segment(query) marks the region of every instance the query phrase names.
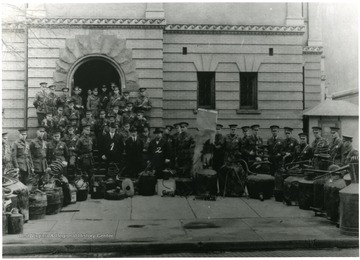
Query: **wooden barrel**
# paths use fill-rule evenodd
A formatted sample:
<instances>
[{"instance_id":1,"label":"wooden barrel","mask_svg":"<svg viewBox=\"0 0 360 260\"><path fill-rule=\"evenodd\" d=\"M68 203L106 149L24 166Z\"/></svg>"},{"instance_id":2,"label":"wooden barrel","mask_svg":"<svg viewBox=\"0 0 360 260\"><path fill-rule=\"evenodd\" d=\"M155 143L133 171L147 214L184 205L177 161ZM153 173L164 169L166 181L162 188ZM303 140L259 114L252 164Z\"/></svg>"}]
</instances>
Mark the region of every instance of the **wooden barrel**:
<instances>
[{"instance_id":1,"label":"wooden barrel","mask_svg":"<svg viewBox=\"0 0 360 260\"><path fill-rule=\"evenodd\" d=\"M342 234L354 236L358 236L359 232L359 183L353 183L339 191L340 197L340 230Z\"/></svg>"},{"instance_id":2,"label":"wooden barrel","mask_svg":"<svg viewBox=\"0 0 360 260\"><path fill-rule=\"evenodd\" d=\"M51 215L58 214L60 210L61 206L61 202L60 197L59 190L51 189L52 188L47 188L43 190L46 193L47 199L46 215Z\"/></svg>"},{"instance_id":3,"label":"wooden barrel","mask_svg":"<svg viewBox=\"0 0 360 260\"><path fill-rule=\"evenodd\" d=\"M16 182L6 187L11 189L13 194L17 195L17 198L18 208L20 212L24 217L24 222L27 222L29 219L29 192L28 187L19 181L16 181Z\"/></svg>"},{"instance_id":4,"label":"wooden barrel","mask_svg":"<svg viewBox=\"0 0 360 260\"><path fill-rule=\"evenodd\" d=\"M306 180L304 179L299 181L299 187L298 200L299 208L302 209L308 210L312 206L313 200L313 191L314 181L312 180Z\"/></svg>"},{"instance_id":5,"label":"wooden barrel","mask_svg":"<svg viewBox=\"0 0 360 260\"><path fill-rule=\"evenodd\" d=\"M198 195L216 195L217 193L217 175L216 171L209 169L202 169L204 170L200 170L197 174L196 181L196 191Z\"/></svg>"},{"instance_id":6,"label":"wooden barrel","mask_svg":"<svg viewBox=\"0 0 360 260\"><path fill-rule=\"evenodd\" d=\"M32 220L43 219L45 216L47 204L47 194L39 190L35 191L30 193L29 198L29 219Z\"/></svg>"},{"instance_id":7,"label":"wooden barrel","mask_svg":"<svg viewBox=\"0 0 360 260\"><path fill-rule=\"evenodd\" d=\"M247 187L250 199L251 198L264 200L262 199L268 199L272 197L274 188L274 177L270 175L264 174L257 174L255 175L249 175L247 178Z\"/></svg>"},{"instance_id":8,"label":"wooden barrel","mask_svg":"<svg viewBox=\"0 0 360 260\"><path fill-rule=\"evenodd\" d=\"M339 212L340 198L339 191L344 188L346 187L345 181L341 178L337 176L333 176L335 177L333 178L328 179L324 185L324 203L325 209L327 216L327 218L334 222L338 222L339 220Z\"/></svg>"}]
</instances>

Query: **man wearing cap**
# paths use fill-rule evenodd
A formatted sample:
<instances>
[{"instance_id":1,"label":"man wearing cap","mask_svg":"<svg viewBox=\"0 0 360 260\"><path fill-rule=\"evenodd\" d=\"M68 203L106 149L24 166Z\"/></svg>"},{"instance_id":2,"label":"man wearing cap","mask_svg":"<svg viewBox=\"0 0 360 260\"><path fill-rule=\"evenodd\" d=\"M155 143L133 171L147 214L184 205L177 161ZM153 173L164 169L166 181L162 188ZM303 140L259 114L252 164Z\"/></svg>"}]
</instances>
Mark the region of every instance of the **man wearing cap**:
<instances>
[{"instance_id":1,"label":"man wearing cap","mask_svg":"<svg viewBox=\"0 0 360 260\"><path fill-rule=\"evenodd\" d=\"M90 137L91 137L93 141L93 145L95 146L97 145L96 141L95 130L95 125L96 121L93 117L92 115L92 111L86 111L86 117L81 120L81 126L83 127L89 125L90 125Z\"/></svg>"},{"instance_id":2,"label":"man wearing cap","mask_svg":"<svg viewBox=\"0 0 360 260\"><path fill-rule=\"evenodd\" d=\"M126 140L130 137L131 134L130 133L130 125L129 123L125 123L122 128L118 130L119 134L121 137L123 141L125 147Z\"/></svg>"},{"instance_id":3,"label":"man wearing cap","mask_svg":"<svg viewBox=\"0 0 360 260\"><path fill-rule=\"evenodd\" d=\"M274 175L281 165L281 156L283 141L278 135L279 133L279 126L275 125L273 125L269 127L271 128L272 137L267 140L269 159L270 164L271 162L270 171L271 175Z\"/></svg>"},{"instance_id":4,"label":"man wearing cap","mask_svg":"<svg viewBox=\"0 0 360 260\"><path fill-rule=\"evenodd\" d=\"M241 127L243 135L243 136L240 140L240 148L242 151L242 146L245 142L246 139L249 135L250 126L243 126Z\"/></svg>"},{"instance_id":5,"label":"man wearing cap","mask_svg":"<svg viewBox=\"0 0 360 260\"><path fill-rule=\"evenodd\" d=\"M236 132L237 126L236 124L230 124L229 126L230 130L230 133L226 135L224 143L224 163L227 164L232 164L239 160L240 158L241 152L240 154L239 144L240 138Z\"/></svg>"},{"instance_id":6,"label":"man wearing cap","mask_svg":"<svg viewBox=\"0 0 360 260\"><path fill-rule=\"evenodd\" d=\"M126 175L132 178L137 178L139 173L144 170L142 163L142 157L143 149L144 145L140 138L137 136L137 132L136 128L132 127L130 129L130 136L126 141L125 147L126 159L125 157L126 170L125 168Z\"/></svg>"},{"instance_id":7,"label":"man wearing cap","mask_svg":"<svg viewBox=\"0 0 360 260\"><path fill-rule=\"evenodd\" d=\"M52 138L52 134L55 128L56 128L52 112L47 112L46 114L46 118L43 120L42 125L45 129L46 132L44 137L46 141L47 140L51 140Z\"/></svg>"},{"instance_id":8,"label":"man wearing cap","mask_svg":"<svg viewBox=\"0 0 360 260\"><path fill-rule=\"evenodd\" d=\"M213 159L213 163L212 168L216 171L218 172L221 167L223 166L224 162L224 156L225 152L224 150L225 142L225 138L221 132L223 125L221 124L216 124L216 132L214 142Z\"/></svg>"},{"instance_id":9,"label":"man wearing cap","mask_svg":"<svg viewBox=\"0 0 360 260\"><path fill-rule=\"evenodd\" d=\"M312 143L311 146L313 153L314 157L313 164L315 169L321 169L323 165L326 165L325 161L326 161L330 158L328 149L329 147L328 140L324 138L321 136L321 132L322 128L317 126L312 127L312 128L315 139ZM326 157L328 156L329 158Z\"/></svg>"},{"instance_id":10,"label":"man wearing cap","mask_svg":"<svg viewBox=\"0 0 360 260\"><path fill-rule=\"evenodd\" d=\"M11 155L12 161L14 168L19 170L19 175L20 173L19 179L22 183L26 185L30 183L30 178L31 176L34 172L34 167L31 156L30 150L30 146L27 140L26 141L27 135L27 129L20 129L19 132L19 139L14 142L12 146L12 153Z\"/></svg>"},{"instance_id":11,"label":"man wearing cap","mask_svg":"<svg viewBox=\"0 0 360 260\"><path fill-rule=\"evenodd\" d=\"M339 132L337 132L341 129L338 127L330 127L332 138L329 145L331 160L332 158L333 163L339 165L341 162L341 150L343 142L342 141L339 135Z\"/></svg>"},{"instance_id":12,"label":"man wearing cap","mask_svg":"<svg viewBox=\"0 0 360 260\"><path fill-rule=\"evenodd\" d=\"M98 114L98 112L100 105L100 98L98 95L98 88L96 87L94 87L92 91L92 94L88 97L87 102L87 106L86 104L87 111L91 111L92 115L94 119L97 118Z\"/></svg>"},{"instance_id":13,"label":"man wearing cap","mask_svg":"<svg viewBox=\"0 0 360 260\"><path fill-rule=\"evenodd\" d=\"M68 119L69 120L76 120L76 126L79 127L80 125L80 114L79 110L75 109L75 103L73 99L70 99L68 102L68 108L67 106L64 110L64 114Z\"/></svg>"},{"instance_id":14,"label":"man wearing cap","mask_svg":"<svg viewBox=\"0 0 360 260\"><path fill-rule=\"evenodd\" d=\"M286 138L285 138L283 142L282 153L284 164L287 164L293 161L294 160L295 152L295 148L298 144L298 142L295 138L291 136L293 129L294 128L288 127L284 127L284 130Z\"/></svg>"},{"instance_id":15,"label":"man wearing cap","mask_svg":"<svg viewBox=\"0 0 360 260\"><path fill-rule=\"evenodd\" d=\"M114 163L118 164L123 161L124 144L122 139L120 135L116 133L117 127L114 122L109 125L109 133L107 133L103 136L102 141L99 145L99 151L101 159L105 162L107 168L108 168L110 163Z\"/></svg>"},{"instance_id":16,"label":"man wearing cap","mask_svg":"<svg viewBox=\"0 0 360 260\"><path fill-rule=\"evenodd\" d=\"M119 107L121 111L125 109L126 107L126 105L129 101L130 103L130 92L126 90L124 90L123 93L122 97L119 104Z\"/></svg>"},{"instance_id":17,"label":"man wearing cap","mask_svg":"<svg viewBox=\"0 0 360 260\"><path fill-rule=\"evenodd\" d=\"M44 139L45 132L45 128L43 126L39 126L36 133L37 137L30 142L30 150L33 163L34 167L34 171L36 175L37 179L37 184L40 185L42 184L42 178L45 177L46 170L50 170L49 169L46 156L47 156L47 143Z\"/></svg>"},{"instance_id":18,"label":"man wearing cap","mask_svg":"<svg viewBox=\"0 0 360 260\"><path fill-rule=\"evenodd\" d=\"M115 115L113 114L109 114L107 118L107 122L105 126L104 125L103 134L105 134L109 133L110 130L109 127L110 124L115 124L116 128L117 128L116 132L118 132L120 128L119 129L119 125L116 123L115 119ZM100 139L99 140L100 142Z\"/></svg>"},{"instance_id":19,"label":"man wearing cap","mask_svg":"<svg viewBox=\"0 0 360 260\"><path fill-rule=\"evenodd\" d=\"M302 161L311 160L313 156L311 147L310 146L308 143L307 138L307 134L303 133L299 133L299 137L300 141L295 150L296 151L295 156L295 160L298 161Z\"/></svg>"},{"instance_id":20,"label":"man wearing cap","mask_svg":"<svg viewBox=\"0 0 360 260\"><path fill-rule=\"evenodd\" d=\"M187 132L188 130L188 125L190 125L186 122L181 122L180 125L181 129L181 133L179 134L177 148L177 162L178 166L182 171L182 173L179 173L189 178L191 174L195 144L195 141L193 137Z\"/></svg>"},{"instance_id":21,"label":"man wearing cap","mask_svg":"<svg viewBox=\"0 0 360 260\"><path fill-rule=\"evenodd\" d=\"M125 109L123 111L123 123L130 123L131 127L135 119L136 115L133 110L133 104L132 102L128 102Z\"/></svg>"},{"instance_id":22,"label":"man wearing cap","mask_svg":"<svg viewBox=\"0 0 360 260\"><path fill-rule=\"evenodd\" d=\"M107 109L107 110L109 114L112 110L113 106L117 105L118 106L120 107L122 97L120 93L119 87L115 85L113 89L114 93L112 96L110 96L109 104L108 102Z\"/></svg>"},{"instance_id":23,"label":"man wearing cap","mask_svg":"<svg viewBox=\"0 0 360 260\"><path fill-rule=\"evenodd\" d=\"M54 115L56 112L56 105L58 98L58 97L55 93L56 87L55 85L51 85L48 87L49 91L49 92L45 100L46 107L46 111L49 112L50 112Z\"/></svg>"},{"instance_id":24,"label":"man wearing cap","mask_svg":"<svg viewBox=\"0 0 360 260\"><path fill-rule=\"evenodd\" d=\"M47 92L46 94L47 87L47 83L45 82L41 82L40 85L41 87L41 91L37 92L35 96L35 98L33 104L36 109L37 116L38 120L38 125L41 125L44 118L45 118L46 114L46 108L45 101L47 97Z\"/></svg>"},{"instance_id":25,"label":"man wearing cap","mask_svg":"<svg viewBox=\"0 0 360 260\"><path fill-rule=\"evenodd\" d=\"M57 112L53 118L54 123L56 128L60 130L61 131L61 135L64 135L66 128L69 124L69 120L67 118L64 114L64 107L62 106L58 106L57 111Z\"/></svg>"},{"instance_id":26,"label":"man wearing cap","mask_svg":"<svg viewBox=\"0 0 360 260\"><path fill-rule=\"evenodd\" d=\"M60 130L55 130L53 136L53 138L48 144L47 158L49 163L52 163L57 160L61 160L63 162L64 168L64 175L66 175L66 167L68 163L67 163L69 159L69 151L67 146L65 142L60 140L61 134L60 136L61 132Z\"/></svg>"},{"instance_id":27,"label":"man wearing cap","mask_svg":"<svg viewBox=\"0 0 360 260\"><path fill-rule=\"evenodd\" d=\"M174 167L174 148L175 143L174 145L173 135L171 133L174 127L171 125L166 125L162 135L162 138L167 142L169 146L170 160L171 167Z\"/></svg>"},{"instance_id":28,"label":"man wearing cap","mask_svg":"<svg viewBox=\"0 0 360 260\"><path fill-rule=\"evenodd\" d=\"M12 169L13 167L11 157L11 146L8 142L8 134L7 132L3 132L2 135L2 169L4 173L4 169Z\"/></svg>"},{"instance_id":29,"label":"man wearing cap","mask_svg":"<svg viewBox=\"0 0 360 260\"><path fill-rule=\"evenodd\" d=\"M170 150L170 146L168 142L163 138L163 132L161 128L156 128L154 132L155 136L155 138L150 142L148 150L151 166L152 169L155 170L155 174L157 178L162 179L163 177L162 171L166 168L166 164L170 163L171 154Z\"/></svg>"},{"instance_id":30,"label":"man wearing cap","mask_svg":"<svg viewBox=\"0 0 360 260\"><path fill-rule=\"evenodd\" d=\"M73 103L74 110L75 108L78 112L79 116L78 120L80 120L80 116L82 117L84 115L84 111L83 100L80 94L81 92L81 88L75 85L74 94L71 98L74 104ZM68 103L69 105L69 100Z\"/></svg>"},{"instance_id":31,"label":"man wearing cap","mask_svg":"<svg viewBox=\"0 0 360 260\"><path fill-rule=\"evenodd\" d=\"M72 167L70 168L74 169L76 161L76 157L75 148L77 142L79 138L79 135L75 133L75 129L74 126L71 125L67 127L67 132L61 140L65 143L68 148L69 154L69 158L68 162L69 164L69 168Z\"/></svg>"},{"instance_id":32,"label":"man wearing cap","mask_svg":"<svg viewBox=\"0 0 360 260\"><path fill-rule=\"evenodd\" d=\"M109 116L114 116L115 122L116 123L118 128L122 127L124 119L123 118L123 117L120 112L119 107L118 105L114 105L112 108L112 110L109 114Z\"/></svg>"},{"instance_id":33,"label":"man wearing cap","mask_svg":"<svg viewBox=\"0 0 360 260\"><path fill-rule=\"evenodd\" d=\"M108 122L107 118L106 117L106 113L104 109L101 109L99 114L99 118L97 119L96 120L94 128L95 134L98 141L100 143L103 136L106 132L104 131L106 126L107 126Z\"/></svg>"},{"instance_id":34,"label":"man wearing cap","mask_svg":"<svg viewBox=\"0 0 360 260\"><path fill-rule=\"evenodd\" d=\"M69 92L69 88L65 87L62 88L62 93L57 99L56 103L58 107L60 106L64 107L67 106L68 103L67 103L71 98L69 94L70 94Z\"/></svg>"},{"instance_id":35,"label":"man wearing cap","mask_svg":"<svg viewBox=\"0 0 360 260\"><path fill-rule=\"evenodd\" d=\"M93 142L91 137L90 136L90 131L91 125L87 125L83 126L83 131L81 136L78 140L75 147L75 151L77 155L79 160L79 164L82 171L88 178L87 181L90 181L92 177L93 173L93 157L92 153L93 149Z\"/></svg>"},{"instance_id":36,"label":"man wearing cap","mask_svg":"<svg viewBox=\"0 0 360 260\"><path fill-rule=\"evenodd\" d=\"M109 93L108 93L106 84L102 84L102 86L99 94L100 102L100 109L104 109L106 112L107 105L109 101L109 96L108 98Z\"/></svg>"},{"instance_id":37,"label":"man wearing cap","mask_svg":"<svg viewBox=\"0 0 360 260\"><path fill-rule=\"evenodd\" d=\"M149 124L145 117L144 116L144 111L142 110L138 110L136 114L138 114L137 115L133 122L132 126L136 128L139 134L140 133L141 133L145 127L146 127L150 128Z\"/></svg>"},{"instance_id":38,"label":"man wearing cap","mask_svg":"<svg viewBox=\"0 0 360 260\"><path fill-rule=\"evenodd\" d=\"M341 157L341 165L344 166L350 163L358 163L358 160L359 154L357 150L353 148L352 144L353 136L343 135L343 143Z\"/></svg>"},{"instance_id":39,"label":"man wearing cap","mask_svg":"<svg viewBox=\"0 0 360 260\"><path fill-rule=\"evenodd\" d=\"M151 102L146 92L146 88L140 86L139 91L137 98L134 103L134 107L137 112L139 110L150 111L152 107Z\"/></svg>"},{"instance_id":40,"label":"man wearing cap","mask_svg":"<svg viewBox=\"0 0 360 260\"><path fill-rule=\"evenodd\" d=\"M251 126L252 134L246 138L242 148L242 154L246 160L250 163L257 161L262 161L261 157L263 154L263 152L260 146L263 145L263 141L261 137L258 136L259 128L261 127L257 124L255 124Z\"/></svg>"}]
</instances>

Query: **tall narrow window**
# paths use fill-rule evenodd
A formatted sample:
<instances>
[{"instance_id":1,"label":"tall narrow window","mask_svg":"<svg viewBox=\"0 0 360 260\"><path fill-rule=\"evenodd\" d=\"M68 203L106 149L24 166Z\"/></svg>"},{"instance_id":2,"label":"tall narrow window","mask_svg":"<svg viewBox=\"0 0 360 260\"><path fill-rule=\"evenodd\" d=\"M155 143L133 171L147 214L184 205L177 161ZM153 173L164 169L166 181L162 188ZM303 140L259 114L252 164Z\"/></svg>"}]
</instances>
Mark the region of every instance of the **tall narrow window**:
<instances>
[{"instance_id":1,"label":"tall narrow window","mask_svg":"<svg viewBox=\"0 0 360 260\"><path fill-rule=\"evenodd\" d=\"M245 73L240 73L240 109L256 109L258 108L257 103L257 72L243 72Z\"/></svg>"},{"instance_id":2,"label":"tall narrow window","mask_svg":"<svg viewBox=\"0 0 360 260\"><path fill-rule=\"evenodd\" d=\"M198 108L211 109L215 109L215 72L199 72L197 73L198 79Z\"/></svg>"}]
</instances>

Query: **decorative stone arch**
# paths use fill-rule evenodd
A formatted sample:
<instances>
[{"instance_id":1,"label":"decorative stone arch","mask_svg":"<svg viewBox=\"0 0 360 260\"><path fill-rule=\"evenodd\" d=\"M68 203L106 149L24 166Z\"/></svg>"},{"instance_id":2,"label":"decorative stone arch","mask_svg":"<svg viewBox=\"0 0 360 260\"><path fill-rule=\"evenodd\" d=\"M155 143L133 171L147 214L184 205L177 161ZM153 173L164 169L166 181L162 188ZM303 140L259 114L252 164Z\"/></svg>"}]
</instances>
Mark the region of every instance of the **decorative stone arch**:
<instances>
[{"instance_id":1,"label":"decorative stone arch","mask_svg":"<svg viewBox=\"0 0 360 260\"><path fill-rule=\"evenodd\" d=\"M96 32L92 32L88 35L77 35L75 38L66 40L66 44L64 49L60 49L60 56L57 62L56 70L53 75L54 83L61 88L65 86L71 88L71 81L77 69L81 65L88 61L96 59L100 59L109 63L117 70L120 76L122 89L123 87L130 91L136 91L138 87L138 77L136 71L136 65L132 58L132 50L126 48L126 39L119 39L113 35L103 35L101 32L97 31Z\"/></svg>"}]
</instances>

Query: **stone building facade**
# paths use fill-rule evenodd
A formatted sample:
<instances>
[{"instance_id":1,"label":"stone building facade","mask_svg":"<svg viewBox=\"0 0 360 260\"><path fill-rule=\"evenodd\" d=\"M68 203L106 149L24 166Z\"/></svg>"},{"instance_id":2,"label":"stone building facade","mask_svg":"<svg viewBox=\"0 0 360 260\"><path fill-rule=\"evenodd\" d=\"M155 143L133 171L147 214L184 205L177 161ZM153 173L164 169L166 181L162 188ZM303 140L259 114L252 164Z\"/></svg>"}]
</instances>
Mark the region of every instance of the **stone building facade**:
<instances>
[{"instance_id":1,"label":"stone building facade","mask_svg":"<svg viewBox=\"0 0 360 260\"><path fill-rule=\"evenodd\" d=\"M3 21L3 72L2 93L3 131L10 131L10 140L17 136L15 129L26 127L33 131L37 124L36 113L32 103L41 81L56 84L58 92L64 86L71 88L78 84L85 89L96 80L105 81L110 77L134 96L139 86L146 87L153 104L150 116L150 126L155 127L186 120L193 130L196 126L196 109L200 107L218 110L218 121L226 126L232 123L243 125L260 124L263 137L270 135L269 126L275 124L294 128L294 134L303 131L303 110L321 103L325 79L322 58L321 23L318 15L318 3L278 3L144 3L124 4L28 4L15 22Z\"/></svg>"}]
</instances>

